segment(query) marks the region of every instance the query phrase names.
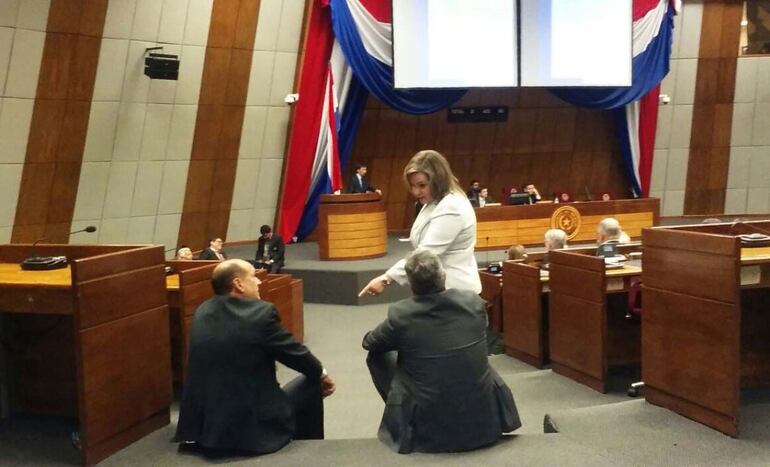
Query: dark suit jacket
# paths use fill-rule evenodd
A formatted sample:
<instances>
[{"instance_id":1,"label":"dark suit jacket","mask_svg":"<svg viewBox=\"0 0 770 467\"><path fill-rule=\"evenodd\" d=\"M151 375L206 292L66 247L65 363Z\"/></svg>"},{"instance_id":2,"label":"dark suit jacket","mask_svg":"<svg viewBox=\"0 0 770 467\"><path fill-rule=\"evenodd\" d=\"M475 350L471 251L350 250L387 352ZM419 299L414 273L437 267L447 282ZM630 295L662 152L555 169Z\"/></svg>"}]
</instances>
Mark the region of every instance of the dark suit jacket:
<instances>
[{"instance_id":1,"label":"dark suit jacket","mask_svg":"<svg viewBox=\"0 0 770 467\"><path fill-rule=\"evenodd\" d=\"M362 193L371 192L375 191L375 187L369 184L368 180L362 176L361 183L359 183L358 176L354 173L351 177L348 189L350 193Z\"/></svg>"},{"instance_id":2,"label":"dark suit jacket","mask_svg":"<svg viewBox=\"0 0 770 467\"><path fill-rule=\"evenodd\" d=\"M200 260L218 260L218 259L215 252L210 247L205 249L201 252L201 253L198 258ZM220 251L220 253L223 257L223 258L227 259L227 256L224 251Z\"/></svg>"},{"instance_id":3,"label":"dark suit jacket","mask_svg":"<svg viewBox=\"0 0 770 467\"><path fill-rule=\"evenodd\" d=\"M268 241L268 258L273 260L275 264L279 265L279 269L284 266L285 245L280 235L273 233L272 237L269 241L260 236L258 243L258 247L255 256L255 261L261 262L263 258L262 255L264 250L265 242Z\"/></svg>"},{"instance_id":4,"label":"dark suit jacket","mask_svg":"<svg viewBox=\"0 0 770 467\"><path fill-rule=\"evenodd\" d=\"M439 293L412 297L398 302L390 306L387 319L364 337L363 347L372 352L398 351L398 365L387 400L378 435L380 440L399 452L440 452L469 450L493 443L504 432L512 431L521 425L511 392L496 372L488 365L487 355L485 302L477 295L467 290L450 289Z\"/></svg>"},{"instance_id":5,"label":"dark suit jacket","mask_svg":"<svg viewBox=\"0 0 770 467\"><path fill-rule=\"evenodd\" d=\"M268 302L217 295L205 302L197 309L192 322L189 341L188 373L186 377L175 441L197 441L204 447L243 450L261 453L274 452L289 442L295 430L295 419L290 402L276 380L275 367L276 360L314 380L319 380L322 370L321 363L280 324L275 307Z\"/></svg>"},{"instance_id":6,"label":"dark suit jacket","mask_svg":"<svg viewBox=\"0 0 770 467\"><path fill-rule=\"evenodd\" d=\"M479 196L474 198L469 198L469 200L471 204L474 208L476 208L480 207L480 200ZM490 197L487 197L485 201L485 205L494 202Z\"/></svg>"}]
</instances>

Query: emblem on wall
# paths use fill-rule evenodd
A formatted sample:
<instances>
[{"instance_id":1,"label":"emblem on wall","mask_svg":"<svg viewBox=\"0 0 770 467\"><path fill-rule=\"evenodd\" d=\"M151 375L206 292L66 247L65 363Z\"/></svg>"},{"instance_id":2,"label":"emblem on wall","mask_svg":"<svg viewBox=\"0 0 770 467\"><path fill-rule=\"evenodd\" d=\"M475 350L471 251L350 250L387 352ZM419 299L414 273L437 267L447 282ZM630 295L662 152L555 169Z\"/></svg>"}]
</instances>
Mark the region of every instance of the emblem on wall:
<instances>
[{"instance_id":1,"label":"emblem on wall","mask_svg":"<svg viewBox=\"0 0 770 467\"><path fill-rule=\"evenodd\" d=\"M551 217L550 227L554 229L560 229L566 232L569 241L576 236L580 229L581 223L581 217L578 210L571 206L562 206L554 211Z\"/></svg>"}]
</instances>

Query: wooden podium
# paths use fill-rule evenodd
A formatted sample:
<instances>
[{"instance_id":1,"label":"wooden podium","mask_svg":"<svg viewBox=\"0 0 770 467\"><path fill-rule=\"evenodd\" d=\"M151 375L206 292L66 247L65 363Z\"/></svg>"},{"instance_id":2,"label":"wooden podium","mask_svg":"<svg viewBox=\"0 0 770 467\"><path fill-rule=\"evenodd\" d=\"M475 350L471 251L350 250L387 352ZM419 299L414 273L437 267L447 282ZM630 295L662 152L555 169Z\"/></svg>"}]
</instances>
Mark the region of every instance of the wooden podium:
<instances>
[{"instance_id":1,"label":"wooden podium","mask_svg":"<svg viewBox=\"0 0 770 467\"><path fill-rule=\"evenodd\" d=\"M15 245L0 245L0 309L3 313L3 340L6 344L9 375L9 390L12 408L19 412L77 417L80 425L81 457L83 465L93 465L149 433L169 423L172 397L171 365L163 247L132 245ZM34 255L66 255L69 261L68 268L49 271L23 271L18 264L25 258Z\"/></svg>"},{"instance_id":2,"label":"wooden podium","mask_svg":"<svg viewBox=\"0 0 770 467\"><path fill-rule=\"evenodd\" d=\"M357 194L321 195L319 214L319 221L317 229L319 236L319 255L321 260L348 260L374 258L384 256L387 251L387 228L386 211L380 195L376 193Z\"/></svg>"}]
</instances>

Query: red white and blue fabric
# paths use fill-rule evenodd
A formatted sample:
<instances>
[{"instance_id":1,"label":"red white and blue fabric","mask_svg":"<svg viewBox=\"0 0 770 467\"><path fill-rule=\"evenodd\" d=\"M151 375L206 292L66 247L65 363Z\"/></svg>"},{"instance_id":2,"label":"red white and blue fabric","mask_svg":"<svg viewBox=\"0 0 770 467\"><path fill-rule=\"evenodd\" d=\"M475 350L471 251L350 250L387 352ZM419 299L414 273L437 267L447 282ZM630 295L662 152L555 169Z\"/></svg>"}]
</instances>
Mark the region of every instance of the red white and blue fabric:
<instances>
[{"instance_id":1,"label":"red white and blue fabric","mask_svg":"<svg viewBox=\"0 0 770 467\"><path fill-rule=\"evenodd\" d=\"M567 101L580 106L613 110L616 132L622 156L635 196L648 196L652 169L660 83L669 71L669 62L673 37L673 16L681 10L681 0L633 0L633 37L632 86L619 88L591 88L552 89L553 93Z\"/></svg>"},{"instance_id":2,"label":"red white and blue fabric","mask_svg":"<svg viewBox=\"0 0 770 467\"><path fill-rule=\"evenodd\" d=\"M340 169L347 164L367 97L371 94L390 107L411 114L432 113L450 105L464 95L465 90L397 90L393 88L391 0L316 0L312 2L299 81L300 98L294 109L280 208L278 231L285 238L305 238L317 224L319 196L336 190ZM644 196L648 193L657 116L659 84L668 72L673 28L673 16L680 7L681 0L633 0L633 85L626 88L556 89L554 94L576 105L614 110L622 154L636 195Z\"/></svg>"},{"instance_id":3,"label":"red white and blue fabric","mask_svg":"<svg viewBox=\"0 0 770 467\"><path fill-rule=\"evenodd\" d=\"M431 113L446 107L464 95L465 90L439 91L417 90L397 90L393 89L391 6L390 0L316 0L312 4L298 89L300 98L296 104L289 144L280 209L278 231L285 238L303 238L310 234L317 223L320 194L336 191L341 185L338 177L348 160L367 97L371 93L386 104L400 111L415 114Z\"/></svg>"}]
</instances>

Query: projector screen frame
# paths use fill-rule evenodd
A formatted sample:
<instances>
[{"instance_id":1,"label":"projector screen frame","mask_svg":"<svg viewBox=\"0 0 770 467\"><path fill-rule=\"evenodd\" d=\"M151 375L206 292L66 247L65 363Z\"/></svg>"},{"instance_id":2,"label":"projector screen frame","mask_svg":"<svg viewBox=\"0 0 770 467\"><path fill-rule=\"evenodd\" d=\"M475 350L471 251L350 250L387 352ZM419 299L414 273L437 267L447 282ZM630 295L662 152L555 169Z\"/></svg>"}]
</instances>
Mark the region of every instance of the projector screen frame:
<instances>
[{"instance_id":1,"label":"projector screen frame","mask_svg":"<svg viewBox=\"0 0 770 467\"><path fill-rule=\"evenodd\" d=\"M396 87L396 81L397 57L395 52L397 21L395 21L394 1L390 1L391 18L393 18L391 26L391 51L394 89L407 91L412 90L445 90L494 89L537 88L556 89L574 89L585 88L594 89L622 87L633 87L633 0L626 0L629 6L629 15L628 19L630 31L629 38L629 53L630 83L626 85L596 84L589 84L569 86L551 85L540 84L536 85L523 85L522 75L522 0L512 0L514 4L515 26L516 84L511 86L469 86L465 87L449 86L416 86Z\"/></svg>"},{"instance_id":2,"label":"projector screen frame","mask_svg":"<svg viewBox=\"0 0 770 467\"><path fill-rule=\"evenodd\" d=\"M628 21L630 34L628 38L629 46L629 66L630 70L629 77L629 84L625 85L607 84L560 85L539 84L533 85L529 85L523 84L522 61L522 54L521 50L523 41L521 36L522 30L521 24L519 24L518 31L519 36L518 41L519 50L518 63L520 68L518 76L520 88L533 89L543 88L550 89L577 89L584 88L589 89L618 88L629 87L633 86L633 0L625 0L629 6L628 11ZM518 12L518 18L521 19L522 0L516 0ZM612 0L616 2L619 0Z\"/></svg>"},{"instance_id":3,"label":"projector screen frame","mask_svg":"<svg viewBox=\"0 0 770 467\"><path fill-rule=\"evenodd\" d=\"M468 86L396 86L397 57L395 49L396 45L396 34L397 24L394 4L396 0L391 0L390 5L392 22L391 25L391 42L390 46L391 50L393 77L393 89L407 91L413 90L417 91L424 90L449 91L456 90L485 89L513 89L521 87L520 61L520 0L511 0L514 5L513 12L515 19L514 24L516 28L514 36L515 64L514 63L515 80L515 84L511 85L504 85L486 86L482 85Z\"/></svg>"}]
</instances>

